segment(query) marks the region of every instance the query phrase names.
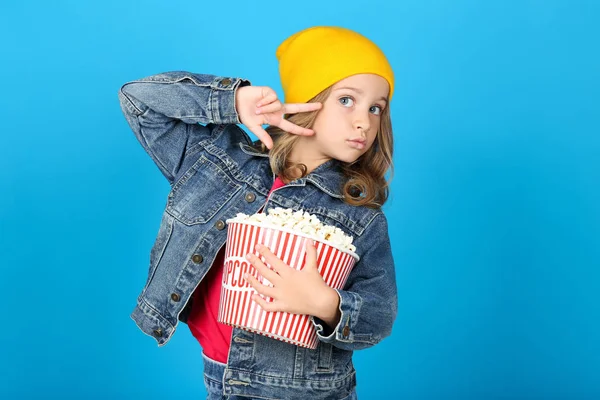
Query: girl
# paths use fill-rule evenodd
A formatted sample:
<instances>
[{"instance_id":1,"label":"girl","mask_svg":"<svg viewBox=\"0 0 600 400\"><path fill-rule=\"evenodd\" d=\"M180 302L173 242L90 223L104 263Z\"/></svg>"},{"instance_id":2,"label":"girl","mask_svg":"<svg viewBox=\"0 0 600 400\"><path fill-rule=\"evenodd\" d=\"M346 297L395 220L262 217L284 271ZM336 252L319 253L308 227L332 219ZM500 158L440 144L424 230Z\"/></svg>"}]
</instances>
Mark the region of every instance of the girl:
<instances>
[{"instance_id":1,"label":"girl","mask_svg":"<svg viewBox=\"0 0 600 400\"><path fill-rule=\"evenodd\" d=\"M160 74L124 84L118 92L122 110L137 139L172 185L158 233L150 254L148 277L131 316L143 332L154 337L160 347L170 340L180 320L186 322L203 349L204 377L209 399L261 398L266 399L354 399L356 382L351 352L372 346L390 334L397 310L395 274L386 218L381 209L389 194L385 174L392 166L392 136L389 107L394 87L393 73L385 56L374 43L354 31L337 27L313 27L292 35L277 48L277 56L285 99L282 103L270 87L252 86L248 80L176 71ZM342 291L327 287L316 268L316 248L307 245L305 267L300 272L289 267L263 245L247 256L257 270L274 284L268 288L251 277L246 278L258 293L275 299L269 304L256 294L252 299L267 310L310 315L320 341L315 351L217 323L217 317L226 233L225 221L239 213L251 214L277 207L290 208L316 214L324 224L336 226L353 237L359 259ZM259 138L254 143L237 124L243 124ZM271 271L260 261L259 254L273 267Z\"/></svg>"}]
</instances>

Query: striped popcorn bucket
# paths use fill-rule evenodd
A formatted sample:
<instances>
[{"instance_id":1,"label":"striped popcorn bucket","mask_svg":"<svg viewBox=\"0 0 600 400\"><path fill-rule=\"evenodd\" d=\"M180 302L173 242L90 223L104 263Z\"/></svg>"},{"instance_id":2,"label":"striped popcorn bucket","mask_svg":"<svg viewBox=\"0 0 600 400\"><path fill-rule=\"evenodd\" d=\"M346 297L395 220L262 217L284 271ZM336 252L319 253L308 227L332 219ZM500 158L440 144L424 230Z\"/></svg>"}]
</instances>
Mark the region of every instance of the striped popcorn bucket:
<instances>
[{"instance_id":1,"label":"striped popcorn bucket","mask_svg":"<svg viewBox=\"0 0 600 400\"><path fill-rule=\"evenodd\" d=\"M310 316L278 312L267 312L250 298L256 292L243 278L245 273L255 276L262 284L271 285L269 281L261 276L245 257L249 252L257 255L266 266L271 267L255 249L257 242L265 245L280 259L291 267L301 270L304 264L306 240L312 240L316 242L318 271L331 288L342 289L351 270L359 258L355 253L337 248L327 241L291 231L284 228L267 227L255 222L239 222L227 220L228 228L222 285L218 318L219 322L307 348L316 349L318 341L316 331L310 320ZM269 297L263 296L267 302L274 301Z\"/></svg>"}]
</instances>

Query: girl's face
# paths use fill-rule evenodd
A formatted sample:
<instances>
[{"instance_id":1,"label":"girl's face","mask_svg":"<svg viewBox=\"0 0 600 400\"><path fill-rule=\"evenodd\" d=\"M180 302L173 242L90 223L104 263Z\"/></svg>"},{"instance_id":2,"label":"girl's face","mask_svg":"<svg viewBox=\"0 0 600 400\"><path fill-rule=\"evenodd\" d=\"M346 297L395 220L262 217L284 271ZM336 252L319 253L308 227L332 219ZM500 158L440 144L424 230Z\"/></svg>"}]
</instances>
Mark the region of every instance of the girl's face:
<instances>
[{"instance_id":1,"label":"girl's face","mask_svg":"<svg viewBox=\"0 0 600 400\"><path fill-rule=\"evenodd\" d=\"M315 132L312 141L317 151L325 158L332 158L349 163L353 162L369 150L376 138L380 125L380 120L383 109L388 105L389 84L384 78L374 74L357 74L344 79L333 85L330 95L325 101L322 108L319 112L312 128Z\"/></svg>"}]
</instances>

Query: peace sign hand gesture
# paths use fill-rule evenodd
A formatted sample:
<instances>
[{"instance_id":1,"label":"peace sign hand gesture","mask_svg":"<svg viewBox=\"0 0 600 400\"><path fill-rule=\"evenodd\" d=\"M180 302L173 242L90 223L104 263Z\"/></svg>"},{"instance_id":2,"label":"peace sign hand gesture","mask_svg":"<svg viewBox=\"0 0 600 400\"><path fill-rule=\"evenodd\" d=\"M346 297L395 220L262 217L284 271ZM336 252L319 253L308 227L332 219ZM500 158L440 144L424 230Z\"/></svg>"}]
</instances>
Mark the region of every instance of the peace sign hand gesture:
<instances>
[{"instance_id":1,"label":"peace sign hand gesture","mask_svg":"<svg viewBox=\"0 0 600 400\"><path fill-rule=\"evenodd\" d=\"M278 98L276 93L272 88L265 86L245 86L237 89L235 99L237 111L241 122L252 132L266 145L268 149L272 148L273 142L269 134L262 127L263 123L279 127L283 130L292 134L309 136L315 133L312 129L306 129L292 123L284 118L284 114L291 114L303 112L309 112L318 110L322 107L322 103L296 103L282 104Z\"/></svg>"}]
</instances>

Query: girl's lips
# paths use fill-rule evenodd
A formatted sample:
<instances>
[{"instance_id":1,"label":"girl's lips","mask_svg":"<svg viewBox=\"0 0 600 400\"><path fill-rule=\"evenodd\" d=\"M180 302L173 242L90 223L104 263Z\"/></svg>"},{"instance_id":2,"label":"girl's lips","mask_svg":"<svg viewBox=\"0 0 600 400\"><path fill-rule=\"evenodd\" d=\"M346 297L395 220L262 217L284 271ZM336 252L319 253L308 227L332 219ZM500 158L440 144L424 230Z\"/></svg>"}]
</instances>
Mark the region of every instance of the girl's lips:
<instances>
[{"instance_id":1,"label":"girl's lips","mask_svg":"<svg viewBox=\"0 0 600 400\"><path fill-rule=\"evenodd\" d=\"M351 148L352 147L361 150L365 148L365 143L358 141L351 141L349 140L347 141Z\"/></svg>"}]
</instances>

